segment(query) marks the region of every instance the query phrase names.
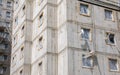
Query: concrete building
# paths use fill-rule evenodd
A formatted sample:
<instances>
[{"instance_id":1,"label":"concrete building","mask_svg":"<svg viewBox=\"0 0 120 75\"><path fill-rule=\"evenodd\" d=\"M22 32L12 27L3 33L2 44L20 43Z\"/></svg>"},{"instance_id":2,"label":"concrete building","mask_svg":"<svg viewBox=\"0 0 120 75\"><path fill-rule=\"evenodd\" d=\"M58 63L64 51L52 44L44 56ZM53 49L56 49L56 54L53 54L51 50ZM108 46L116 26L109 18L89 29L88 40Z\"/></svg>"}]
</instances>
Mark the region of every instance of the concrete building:
<instances>
[{"instance_id":1,"label":"concrete building","mask_svg":"<svg viewBox=\"0 0 120 75\"><path fill-rule=\"evenodd\" d=\"M11 35L10 37L11 33L12 21L13 5L13 0L0 0L0 75L10 75L10 66L11 52Z\"/></svg>"},{"instance_id":2,"label":"concrete building","mask_svg":"<svg viewBox=\"0 0 120 75\"><path fill-rule=\"evenodd\" d=\"M11 55L12 56L11 63L11 75L120 75L120 20L120 13L119 0L15 0L14 5L13 28L12 52Z\"/></svg>"}]
</instances>

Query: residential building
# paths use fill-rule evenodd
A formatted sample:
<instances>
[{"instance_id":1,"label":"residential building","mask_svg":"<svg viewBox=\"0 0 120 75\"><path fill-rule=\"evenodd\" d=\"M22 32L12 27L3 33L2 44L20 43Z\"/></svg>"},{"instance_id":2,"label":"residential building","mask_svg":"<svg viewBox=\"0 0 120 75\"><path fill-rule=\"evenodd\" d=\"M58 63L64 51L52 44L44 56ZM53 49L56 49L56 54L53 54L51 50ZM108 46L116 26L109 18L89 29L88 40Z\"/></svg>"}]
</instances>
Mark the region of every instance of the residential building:
<instances>
[{"instance_id":1,"label":"residential building","mask_svg":"<svg viewBox=\"0 0 120 75\"><path fill-rule=\"evenodd\" d=\"M119 0L15 0L14 5L13 25L12 29L14 31L12 32L13 38L12 42L11 65L11 75L120 75L120 20L120 13Z\"/></svg>"},{"instance_id":2,"label":"residential building","mask_svg":"<svg viewBox=\"0 0 120 75\"><path fill-rule=\"evenodd\" d=\"M12 33L11 29L12 25L12 20L13 6L13 0L0 0L0 75L10 75L10 66L11 52L11 31Z\"/></svg>"}]
</instances>

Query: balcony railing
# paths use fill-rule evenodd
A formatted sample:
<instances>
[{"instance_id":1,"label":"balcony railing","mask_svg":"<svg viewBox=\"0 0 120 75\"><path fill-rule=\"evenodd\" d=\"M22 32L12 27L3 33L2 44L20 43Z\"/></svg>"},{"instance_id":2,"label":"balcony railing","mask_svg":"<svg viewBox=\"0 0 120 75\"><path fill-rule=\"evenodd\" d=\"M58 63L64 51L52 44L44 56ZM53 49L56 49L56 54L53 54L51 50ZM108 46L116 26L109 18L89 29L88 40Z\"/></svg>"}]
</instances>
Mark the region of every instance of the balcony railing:
<instances>
[{"instance_id":1,"label":"balcony railing","mask_svg":"<svg viewBox=\"0 0 120 75\"><path fill-rule=\"evenodd\" d=\"M5 45L4 44L0 44L0 50L5 50Z\"/></svg>"},{"instance_id":2,"label":"balcony railing","mask_svg":"<svg viewBox=\"0 0 120 75\"><path fill-rule=\"evenodd\" d=\"M6 32L0 32L0 38L6 38L8 35Z\"/></svg>"}]
</instances>

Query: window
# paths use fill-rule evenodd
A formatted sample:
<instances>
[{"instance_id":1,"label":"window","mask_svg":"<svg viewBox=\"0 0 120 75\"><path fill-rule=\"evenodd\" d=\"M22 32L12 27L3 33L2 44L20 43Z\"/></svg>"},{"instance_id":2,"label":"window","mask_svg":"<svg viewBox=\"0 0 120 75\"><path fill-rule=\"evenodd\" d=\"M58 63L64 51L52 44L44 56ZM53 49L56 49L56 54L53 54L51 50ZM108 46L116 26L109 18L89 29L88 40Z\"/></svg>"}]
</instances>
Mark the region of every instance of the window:
<instances>
[{"instance_id":1,"label":"window","mask_svg":"<svg viewBox=\"0 0 120 75\"><path fill-rule=\"evenodd\" d=\"M42 63L41 61L38 65L38 75L42 75L42 71L43 71L42 67Z\"/></svg>"},{"instance_id":2,"label":"window","mask_svg":"<svg viewBox=\"0 0 120 75\"><path fill-rule=\"evenodd\" d=\"M25 14L25 4L22 9L22 18Z\"/></svg>"},{"instance_id":3,"label":"window","mask_svg":"<svg viewBox=\"0 0 120 75\"><path fill-rule=\"evenodd\" d=\"M111 10L105 10L105 19L109 20L113 20L113 14Z\"/></svg>"},{"instance_id":4,"label":"window","mask_svg":"<svg viewBox=\"0 0 120 75\"><path fill-rule=\"evenodd\" d=\"M10 27L10 22L6 22L6 26L9 27Z\"/></svg>"},{"instance_id":5,"label":"window","mask_svg":"<svg viewBox=\"0 0 120 75\"><path fill-rule=\"evenodd\" d=\"M43 23L43 14L44 13L40 14L39 19L39 25L40 27Z\"/></svg>"},{"instance_id":6,"label":"window","mask_svg":"<svg viewBox=\"0 0 120 75\"><path fill-rule=\"evenodd\" d=\"M20 58L21 60L24 56L24 54L23 50L24 52L24 47L21 48Z\"/></svg>"},{"instance_id":7,"label":"window","mask_svg":"<svg viewBox=\"0 0 120 75\"><path fill-rule=\"evenodd\" d=\"M0 61L4 61L4 56L2 55L0 55Z\"/></svg>"},{"instance_id":8,"label":"window","mask_svg":"<svg viewBox=\"0 0 120 75\"><path fill-rule=\"evenodd\" d=\"M106 33L106 40L105 40L107 44L115 44L115 35L111 33Z\"/></svg>"},{"instance_id":9,"label":"window","mask_svg":"<svg viewBox=\"0 0 120 75\"><path fill-rule=\"evenodd\" d=\"M38 44L39 49L42 49L43 47L43 39L42 35L39 39L39 46Z\"/></svg>"},{"instance_id":10,"label":"window","mask_svg":"<svg viewBox=\"0 0 120 75\"><path fill-rule=\"evenodd\" d=\"M3 74L3 69L4 68L0 67L0 74Z\"/></svg>"},{"instance_id":11,"label":"window","mask_svg":"<svg viewBox=\"0 0 120 75\"><path fill-rule=\"evenodd\" d=\"M21 70L20 73L20 75L23 75L23 70Z\"/></svg>"},{"instance_id":12,"label":"window","mask_svg":"<svg viewBox=\"0 0 120 75\"><path fill-rule=\"evenodd\" d=\"M90 33L90 29L82 28L81 29L81 36L84 40L85 39L89 40L91 35Z\"/></svg>"},{"instance_id":13,"label":"window","mask_svg":"<svg viewBox=\"0 0 120 75\"><path fill-rule=\"evenodd\" d=\"M18 25L18 17L16 17L15 20L15 25Z\"/></svg>"},{"instance_id":14,"label":"window","mask_svg":"<svg viewBox=\"0 0 120 75\"><path fill-rule=\"evenodd\" d=\"M7 1L7 6L9 9L12 5L13 4L9 1Z\"/></svg>"},{"instance_id":15,"label":"window","mask_svg":"<svg viewBox=\"0 0 120 75\"><path fill-rule=\"evenodd\" d=\"M16 34L13 40L15 46L17 43L17 36Z\"/></svg>"},{"instance_id":16,"label":"window","mask_svg":"<svg viewBox=\"0 0 120 75\"><path fill-rule=\"evenodd\" d=\"M12 58L12 66L15 66L16 64L17 58L16 60L16 56L15 54Z\"/></svg>"},{"instance_id":17,"label":"window","mask_svg":"<svg viewBox=\"0 0 120 75\"><path fill-rule=\"evenodd\" d=\"M10 18L11 17L11 13L7 11L6 14L6 18Z\"/></svg>"},{"instance_id":18,"label":"window","mask_svg":"<svg viewBox=\"0 0 120 75\"><path fill-rule=\"evenodd\" d=\"M7 60L8 56L6 55L4 55L4 60Z\"/></svg>"},{"instance_id":19,"label":"window","mask_svg":"<svg viewBox=\"0 0 120 75\"><path fill-rule=\"evenodd\" d=\"M88 5L86 4L80 4L80 13L82 14L89 15Z\"/></svg>"},{"instance_id":20,"label":"window","mask_svg":"<svg viewBox=\"0 0 120 75\"><path fill-rule=\"evenodd\" d=\"M0 5L2 5L2 0L0 0Z\"/></svg>"},{"instance_id":21,"label":"window","mask_svg":"<svg viewBox=\"0 0 120 75\"><path fill-rule=\"evenodd\" d=\"M8 67L0 67L0 74L2 74L6 72L7 68Z\"/></svg>"},{"instance_id":22,"label":"window","mask_svg":"<svg viewBox=\"0 0 120 75\"><path fill-rule=\"evenodd\" d=\"M2 17L2 11L0 9L0 17Z\"/></svg>"},{"instance_id":23,"label":"window","mask_svg":"<svg viewBox=\"0 0 120 75\"><path fill-rule=\"evenodd\" d=\"M23 24L21 31L21 37L25 36L24 35L24 30L25 32L24 26Z\"/></svg>"},{"instance_id":24,"label":"window","mask_svg":"<svg viewBox=\"0 0 120 75\"><path fill-rule=\"evenodd\" d=\"M20 0L15 0L15 9L17 9L19 5L18 6L19 2L18 1Z\"/></svg>"},{"instance_id":25,"label":"window","mask_svg":"<svg viewBox=\"0 0 120 75\"><path fill-rule=\"evenodd\" d=\"M109 59L109 67L110 71L118 71L119 70L118 67L118 63L117 59Z\"/></svg>"},{"instance_id":26,"label":"window","mask_svg":"<svg viewBox=\"0 0 120 75\"><path fill-rule=\"evenodd\" d=\"M9 45L7 44L5 44L5 48L8 48Z\"/></svg>"},{"instance_id":27,"label":"window","mask_svg":"<svg viewBox=\"0 0 120 75\"><path fill-rule=\"evenodd\" d=\"M1 55L0 58L1 61L3 61L7 60L8 56L6 55Z\"/></svg>"},{"instance_id":28,"label":"window","mask_svg":"<svg viewBox=\"0 0 120 75\"><path fill-rule=\"evenodd\" d=\"M82 55L82 59L83 67L89 67L89 68L93 67L93 60L91 56L87 57L84 55Z\"/></svg>"}]
</instances>

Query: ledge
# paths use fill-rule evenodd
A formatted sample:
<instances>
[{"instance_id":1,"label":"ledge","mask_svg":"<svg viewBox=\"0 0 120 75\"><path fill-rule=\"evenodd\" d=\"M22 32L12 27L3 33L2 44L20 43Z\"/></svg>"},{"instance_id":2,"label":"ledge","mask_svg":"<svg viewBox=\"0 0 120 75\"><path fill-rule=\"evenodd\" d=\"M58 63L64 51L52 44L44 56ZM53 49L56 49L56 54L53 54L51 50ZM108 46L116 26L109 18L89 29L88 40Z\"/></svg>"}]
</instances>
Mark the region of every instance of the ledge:
<instances>
[{"instance_id":1,"label":"ledge","mask_svg":"<svg viewBox=\"0 0 120 75\"><path fill-rule=\"evenodd\" d=\"M119 11L120 11L120 5L119 7L117 3L110 3L101 1L93 0L77 0L80 1L92 4L98 6L103 7L114 10Z\"/></svg>"}]
</instances>

